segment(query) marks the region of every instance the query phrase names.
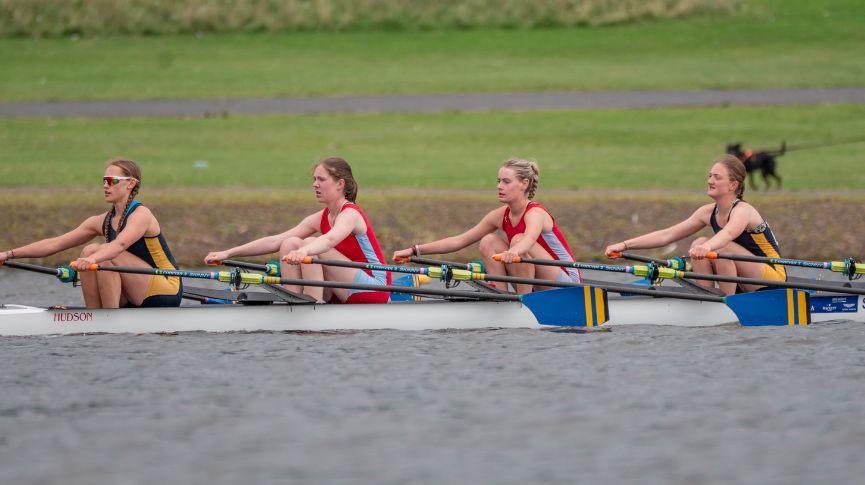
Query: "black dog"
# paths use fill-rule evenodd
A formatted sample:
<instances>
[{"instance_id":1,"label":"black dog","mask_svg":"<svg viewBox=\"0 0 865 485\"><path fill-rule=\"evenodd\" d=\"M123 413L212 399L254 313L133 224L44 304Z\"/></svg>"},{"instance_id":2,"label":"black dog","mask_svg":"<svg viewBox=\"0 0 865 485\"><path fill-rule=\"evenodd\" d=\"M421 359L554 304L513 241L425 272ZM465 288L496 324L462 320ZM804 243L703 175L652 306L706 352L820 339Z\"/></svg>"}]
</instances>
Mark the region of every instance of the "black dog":
<instances>
[{"instance_id":1,"label":"black dog","mask_svg":"<svg viewBox=\"0 0 865 485\"><path fill-rule=\"evenodd\" d=\"M780 149L776 151L759 151L755 153L750 149L742 151L741 143L731 144L727 145L726 153L733 155L742 161L748 174L749 184L752 190L757 190L754 180L753 172L759 170L766 185L766 190L770 190L770 177L775 179L778 188L781 189L781 177L776 173L777 161L775 157L785 154L786 150L786 143L782 142Z\"/></svg>"}]
</instances>

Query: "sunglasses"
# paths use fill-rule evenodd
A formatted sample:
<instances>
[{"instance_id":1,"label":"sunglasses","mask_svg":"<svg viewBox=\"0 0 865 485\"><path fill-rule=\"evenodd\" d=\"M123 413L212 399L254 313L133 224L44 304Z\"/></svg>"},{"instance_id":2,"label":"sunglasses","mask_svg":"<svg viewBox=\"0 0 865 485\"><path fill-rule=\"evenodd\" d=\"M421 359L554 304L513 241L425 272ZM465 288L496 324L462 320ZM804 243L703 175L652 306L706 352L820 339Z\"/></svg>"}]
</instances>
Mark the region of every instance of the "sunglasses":
<instances>
[{"instance_id":1,"label":"sunglasses","mask_svg":"<svg viewBox=\"0 0 865 485\"><path fill-rule=\"evenodd\" d=\"M103 176L103 183L110 187L115 185L125 180L137 180L136 178L128 176Z\"/></svg>"}]
</instances>

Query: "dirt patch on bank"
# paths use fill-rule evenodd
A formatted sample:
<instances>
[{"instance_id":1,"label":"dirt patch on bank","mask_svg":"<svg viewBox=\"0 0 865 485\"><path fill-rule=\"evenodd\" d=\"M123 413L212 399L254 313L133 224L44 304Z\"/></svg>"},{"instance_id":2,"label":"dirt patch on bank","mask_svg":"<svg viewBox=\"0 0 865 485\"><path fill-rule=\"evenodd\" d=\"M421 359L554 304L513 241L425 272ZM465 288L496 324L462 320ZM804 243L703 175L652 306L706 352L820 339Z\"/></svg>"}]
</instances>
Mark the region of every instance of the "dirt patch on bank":
<instances>
[{"instance_id":1,"label":"dirt patch on bank","mask_svg":"<svg viewBox=\"0 0 865 485\"><path fill-rule=\"evenodd\" d=\"M156 192L143 193L141 199L157 215L174 254L183 266L199 266L206 252L233 246L255 238L284 231L308 214L321 208L309 193L236 191ZM574 192L543 194L538 198L555 216L578 260L599 260L607 244L673 224L685 218L709 199L699 194ZM865 256L861 240L865 230L865 220L862 216L865 195L801 194L755 195L749 198L773 227L785 256L812 259ZM362 193L358 201L369 217L387 257L396 249L462 232L478 222L484 214L498 206L493 192L382 191ZM7 191L0 194L0 219L3 229L0 235L0 251L70 230L87 217L106 210L98 194L77 192L62 193ZM71 249L44 260L48 264L66 263L79 253ZM475 246L448 258L462 260L478 257ZM684 253L688 246L687 240L661 254L656 255L672 256Z\"/></svg>"}]
</instances>

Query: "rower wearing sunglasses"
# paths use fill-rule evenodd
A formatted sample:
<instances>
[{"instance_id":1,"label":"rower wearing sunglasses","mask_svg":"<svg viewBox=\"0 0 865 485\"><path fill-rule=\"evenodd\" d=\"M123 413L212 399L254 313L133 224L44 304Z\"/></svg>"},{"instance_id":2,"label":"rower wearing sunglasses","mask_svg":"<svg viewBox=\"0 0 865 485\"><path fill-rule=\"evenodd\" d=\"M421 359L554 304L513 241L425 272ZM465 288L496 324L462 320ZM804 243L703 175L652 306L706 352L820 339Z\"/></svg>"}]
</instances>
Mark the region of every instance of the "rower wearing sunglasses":
<instances>
[{"instance_id":1,"label":"rower wearing sunglasses","mask_svg":"<svg viewBox=\"0 0 865 485\"><path fill-rule=\"evenodd\" d=\"M141 184L141 170L134 161L115 157L107 163L103 183L104 199L112 205L108 211L88 218L75 229L57 237L46 239L0 253L0 262L14 258L42 258L86 243L102 235L106 242L89 244L83 248L80 256L72 265L77 268L86 268L90 265L170 269L179 269L164 238L159 223L150 210L135 199ZM179 277L121 273L106 271L79 271L86 307L93 308L180 306L182 294L182 284Z\"/></svg>"}]
</instances>

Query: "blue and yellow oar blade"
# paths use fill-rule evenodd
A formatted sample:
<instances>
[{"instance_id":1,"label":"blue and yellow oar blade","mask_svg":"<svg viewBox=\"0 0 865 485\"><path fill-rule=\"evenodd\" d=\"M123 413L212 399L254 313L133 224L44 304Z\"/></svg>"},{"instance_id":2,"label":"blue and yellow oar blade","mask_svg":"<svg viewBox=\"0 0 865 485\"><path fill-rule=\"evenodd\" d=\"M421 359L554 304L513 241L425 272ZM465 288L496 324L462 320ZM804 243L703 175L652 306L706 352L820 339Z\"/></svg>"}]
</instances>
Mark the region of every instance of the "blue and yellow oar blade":
<instances>
[{"instance_id":1,"label":"blue and yellow oar blade","mask_svg":"<svg viewBox=\"0 0 865 485\"><path fill-rule=\"evenodd\" d=\"M725 302L734 312L743 326L772 326L805 325L811 323L810 304L810 295L807 291L792 289L777 289L760 291L729 296L725 298Z\"/></svg>"},{"instance_id":2,"label":"blue and yellow oar blade","mask_svg":"<svg viewBox=\"0 0 865 485\"><path fill-rule=\"evenodd\" d=\"M579 327L593 327L608 321L609 317L607 294L605 290L591 286L571 287L535 292L521 296L521 301L530 309L540 325Z\"/></svg>"}]
</instances>

